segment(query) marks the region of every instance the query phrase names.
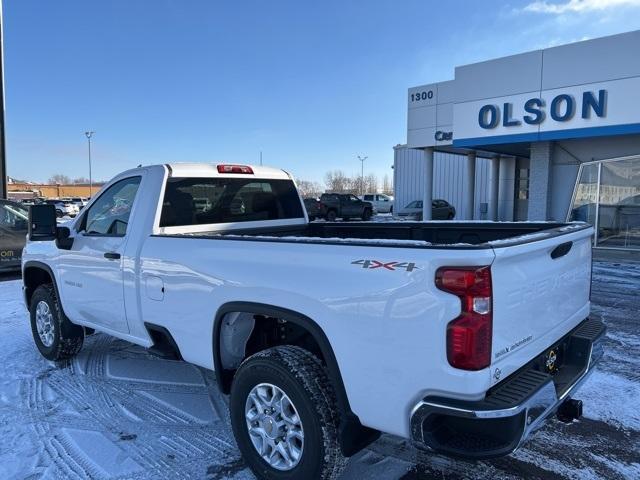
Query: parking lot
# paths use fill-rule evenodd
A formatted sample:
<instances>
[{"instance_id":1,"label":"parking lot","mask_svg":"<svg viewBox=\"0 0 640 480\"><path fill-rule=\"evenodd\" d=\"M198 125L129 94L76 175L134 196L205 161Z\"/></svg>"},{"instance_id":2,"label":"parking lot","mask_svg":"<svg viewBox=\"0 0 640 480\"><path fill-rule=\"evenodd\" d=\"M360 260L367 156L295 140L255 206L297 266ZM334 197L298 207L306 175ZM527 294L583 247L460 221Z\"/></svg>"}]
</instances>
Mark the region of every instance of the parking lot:
<instances>
[{"instance_id":1,"label":"parking lot","mask_svg":"<svg viewBox=\"0 0 640 480\"><path fill-rule=\"evenodd\" d=\"M237 451L229 425L225 399L217 390L213 374L184 363L154 358L137 346L99 334L88 337L80 355L71 362L55 365L43 360L33 345L26 312L21 299L21 283L16 275L3 275L0 280L0 334L3 339L0 360L0 478L193 478L198 479L253 478ZM585 402L583 419L567 426L554 419L515 455L489 462L466 463L420 452L401 439L386 435L351 460L344 478L427 479L603 479L640 478L640 336L638 331L640 304L640 264L603 261L594 264L593 313L602 317L608 327L607 353L602 363L577 396Z\"/></svg>"}]
</instances>

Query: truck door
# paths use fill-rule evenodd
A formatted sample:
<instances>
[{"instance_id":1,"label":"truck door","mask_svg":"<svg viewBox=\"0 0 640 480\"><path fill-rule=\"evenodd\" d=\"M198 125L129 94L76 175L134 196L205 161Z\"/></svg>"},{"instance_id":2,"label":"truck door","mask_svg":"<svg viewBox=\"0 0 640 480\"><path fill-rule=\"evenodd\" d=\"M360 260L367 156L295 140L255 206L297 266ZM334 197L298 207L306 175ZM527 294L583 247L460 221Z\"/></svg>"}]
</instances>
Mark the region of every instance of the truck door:
<instances>
[{"instance_id":1,"label":"truck door","mask_svg":"<svg viewBox=\"0 0 640 480\"><path fill-rule=\"evenodd\" d=\"M17 204L9 203L0 203L0 270L16 269L20 269L22 251L26 241L26 236L28 221L28 214L27 210Z\"/></svg>"},{"instance_id":2,"label":"truck door","mask_svg":"<svg viewBox=\"0 0 640 480\"><path fill-rule=\"evenodd\" d=\"M59 262L60 288L66 313L72 321L86 322L101 327L123 333L129 333L125 310L123 287L123 266L122 259L127 238L126 236L129 219L140 183L142 177L136 176L123 179L115 183L102 193L86 211L77 227L77 231L71 251L61 254Z\"/></svg>"},{"instance_id":3,"label":"truck door","mask_svg":"<svg viewBox=\"0 0 640 480\"><path fill-rule=\"evenodd\" d=\"M343 216L352 217L360 217L362 214L364 206L363 202L354 195L350 193L346 198L346 202L343 208Z\"/></svg>"}]
</instances>

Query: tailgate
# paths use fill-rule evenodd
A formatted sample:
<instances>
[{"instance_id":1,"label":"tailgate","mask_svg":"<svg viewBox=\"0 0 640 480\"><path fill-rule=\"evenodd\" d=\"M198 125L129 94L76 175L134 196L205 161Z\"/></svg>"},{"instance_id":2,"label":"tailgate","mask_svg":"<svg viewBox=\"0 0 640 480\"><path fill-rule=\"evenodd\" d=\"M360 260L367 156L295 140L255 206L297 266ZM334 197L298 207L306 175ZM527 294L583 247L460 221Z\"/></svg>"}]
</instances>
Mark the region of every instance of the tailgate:
<instances>
[{"instance_id":1,"label":"tailgate","mask_svg":"<svg viewBox=\"0 0 640 480\"><path fill-rule=\"evenodd\" d=\"M588 316L591 275L591 237L594 229L573 225L541 233L540 238L529 238L526 243L494 245L495 259L491 267L493 288L493 315L492 378L494 382L513 372L544 351Z\"/></svg>"}]
</instances>

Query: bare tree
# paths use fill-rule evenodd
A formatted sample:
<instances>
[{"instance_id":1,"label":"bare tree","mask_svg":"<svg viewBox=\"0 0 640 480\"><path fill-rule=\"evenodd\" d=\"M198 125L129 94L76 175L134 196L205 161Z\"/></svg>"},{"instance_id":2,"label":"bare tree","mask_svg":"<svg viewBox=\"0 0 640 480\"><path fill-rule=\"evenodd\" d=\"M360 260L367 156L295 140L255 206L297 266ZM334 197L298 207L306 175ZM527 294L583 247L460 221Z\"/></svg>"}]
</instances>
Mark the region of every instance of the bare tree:
<instances>
[{"instance_id":1,"label":"bare tree","mask_svg":"<svg viewBox=\"0 0 640 480\"><path fill-rule=\"evenodd\" d=\"M71 183L71 179L67 176L62 174L56 174L52 176L49 179L48 183L51 184L69 184Z\"/></svg>"},{"instance_id":2,"label":"bare tree","mask_svg":"<svg viewBox=\"0 0 640 480\"><path fill-rule=\"evenodd\" d=\"M378 179L376 175L372 173L365 177L364 181L365 193L377 193L378 191Z\"/></svg>"},{"instance_id":3,"label":"bare tree","mask_svg":"<svg viewBox=\"0 0 640 480\"><path fill-rule=\"evenodd\" d=\"M318 182L299 179L296 182L299 191L304 198L316 198L321 195L323 190L321 185Z\"/></svg>"},{"instance_id":4,"label":"bare tree","mask_svg":"<svg viewBox=\"0 0 640 480\"><path fill-rule=\"evenodd\" d=\"M388 174L385 174L383 180L382 189L382 193L389 195L393 195L393 186L391 182L390 181Z\"/></svg>"},{"instance_id":5,"label":"bare tree","mask_svg":"<svg viewBox=\"0 0 640 480\"><path fill-rule=\"evenodd\" d=\"M90 180L88 178L84 177L80 177L78 178L74 178L73 180L73 184L81 185L84 184L89 184L90 182Z\"/></svg>"},{"instance_id":6,"label":"bare tree","mask_svg":"<svg viewBox=\"0 0 640 480\"><path fill-rule=\"evenodd\" d=\"M352 183L350 178L345 175L345 173L340 170L336 170L327 172L325 176L325 184L328 191L338 193L350 193L352 187Z\"/></svg>"}]
</instances>

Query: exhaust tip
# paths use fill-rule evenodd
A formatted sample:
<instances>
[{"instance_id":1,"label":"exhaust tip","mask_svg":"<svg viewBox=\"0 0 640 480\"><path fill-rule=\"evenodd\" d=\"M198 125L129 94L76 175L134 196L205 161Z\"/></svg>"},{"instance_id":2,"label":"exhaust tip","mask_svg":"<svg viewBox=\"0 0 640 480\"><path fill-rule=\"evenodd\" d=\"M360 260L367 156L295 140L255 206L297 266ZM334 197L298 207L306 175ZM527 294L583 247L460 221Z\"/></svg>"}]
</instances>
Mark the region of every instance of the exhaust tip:
<instances>
[{"instance_id":1,"label":"exhaust tip","mask_svg":"<svg viewBox=\"0 0 640 480\"><path fill-rule=\"evenodd\" d=\"M582 416L583 412L583 403L581 400L571 399L571 398L564 401L559 407L557 411L557 419L565 423L570 423L574 420L578 420Z\"/></svg>"}]
</instances>

